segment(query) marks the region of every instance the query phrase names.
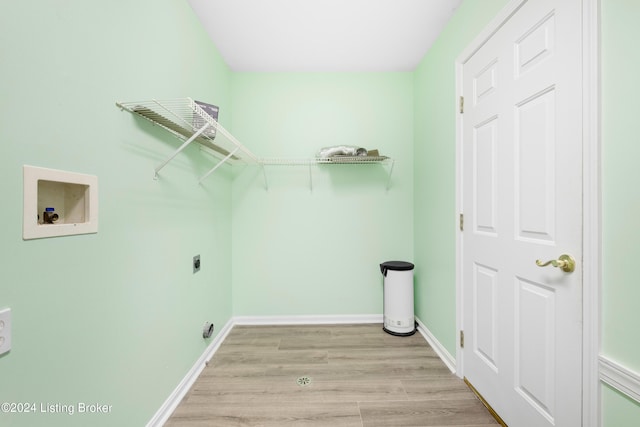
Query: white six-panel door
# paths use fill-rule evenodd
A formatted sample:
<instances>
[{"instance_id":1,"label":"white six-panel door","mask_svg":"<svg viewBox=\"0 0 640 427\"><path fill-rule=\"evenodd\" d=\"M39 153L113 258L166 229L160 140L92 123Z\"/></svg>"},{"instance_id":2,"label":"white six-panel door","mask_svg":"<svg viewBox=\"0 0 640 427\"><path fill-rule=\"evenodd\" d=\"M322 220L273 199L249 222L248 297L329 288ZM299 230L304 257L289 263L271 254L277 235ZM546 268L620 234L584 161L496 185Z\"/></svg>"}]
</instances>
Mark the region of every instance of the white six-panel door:
<instances>
[{"instance_id":1,"label":"white six-panel door","mask_svg":"<svg viewBox=\"0 0 640 427\"><path fill-rule=\"evenodd\" d=\"M461 76L464 111L461 116L462 160L462 208L465 224L461 239L462 323L465 338L463 373L468 380L510 426L581 426L582 283L582 163L581 12L579 0L528 0L472 55L463 62ZM575 272L566 272L552 265L540 268L535 261L558 260L563 253L576 259Z\"/></svg>"}]
</instances>

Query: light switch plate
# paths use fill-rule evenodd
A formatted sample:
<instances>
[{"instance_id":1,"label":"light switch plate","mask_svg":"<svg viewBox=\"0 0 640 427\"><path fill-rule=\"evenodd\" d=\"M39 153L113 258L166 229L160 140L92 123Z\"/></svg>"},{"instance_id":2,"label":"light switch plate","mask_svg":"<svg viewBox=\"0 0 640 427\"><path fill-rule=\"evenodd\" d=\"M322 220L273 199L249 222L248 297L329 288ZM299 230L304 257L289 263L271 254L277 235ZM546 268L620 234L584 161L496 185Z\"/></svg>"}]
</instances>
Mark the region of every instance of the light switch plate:
<instances>
[{"instance_id":1,"label":"light switch plate","mask_svg":"<svg viewBox=\"0 0 640 427\"><path fill-rule=\"evenodd\" d=\"M0 311L0 355L8 352L11 348L11 308L6 308L1 310Z\"/></svg>"}]
</instances>

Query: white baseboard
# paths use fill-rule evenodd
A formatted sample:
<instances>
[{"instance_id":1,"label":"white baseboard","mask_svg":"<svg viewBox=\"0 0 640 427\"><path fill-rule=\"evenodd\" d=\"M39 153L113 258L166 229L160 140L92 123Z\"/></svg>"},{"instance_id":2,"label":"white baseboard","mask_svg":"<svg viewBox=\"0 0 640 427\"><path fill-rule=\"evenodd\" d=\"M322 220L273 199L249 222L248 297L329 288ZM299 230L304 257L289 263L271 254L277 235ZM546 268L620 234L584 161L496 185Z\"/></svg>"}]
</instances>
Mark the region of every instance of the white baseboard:
<instances>
[{"instance_id":1,"label":"white baseboard","mask_svg":"<svg viewBox=\"0 0 640 427\"><path fill-rule=\"evenodd\" d=\"M446 349L435 337L426 326L419 320L421 319L416 318L416 322L418 323L418 330L421 334L452 373L456 373L456 360Z\"/></svg>"},{"instance_id":2,"label":"white baseboard","mask_svg":"<svg viewBox=\"0 0 640 427\"><path fill-rule=\"evenodd\" d=\"M196 380L211 358L218 349L231 330L234 324L231 318L215 337L183 379L178 385L152 418L147 424L147 427L158 427L164 425Z\"/></svg>"},{"instance_id":3,"label":"white baseboard","mask_svg":"<svg viewBox=\"0 0 640 427\"><path fill-rule=\"evenodd\" d=\"M234 317L234 324L239 325L294 325L317 324L357 324L378 323L383 324L383 314L372 314L370 315L310 315L288 316L238 316Z\"/></svg>"},{"instance_id":4,"label":"white baseboard","mask_svg":"<svg viewBox=\"0 0 640 427\"><path fill-rule=\"evenodd\" d=\"M602 355L599 358L599 364L600 380L625 395L637 402L640 403L640 374L634 372L612 360Z\"/></svg>"}]
</instances>

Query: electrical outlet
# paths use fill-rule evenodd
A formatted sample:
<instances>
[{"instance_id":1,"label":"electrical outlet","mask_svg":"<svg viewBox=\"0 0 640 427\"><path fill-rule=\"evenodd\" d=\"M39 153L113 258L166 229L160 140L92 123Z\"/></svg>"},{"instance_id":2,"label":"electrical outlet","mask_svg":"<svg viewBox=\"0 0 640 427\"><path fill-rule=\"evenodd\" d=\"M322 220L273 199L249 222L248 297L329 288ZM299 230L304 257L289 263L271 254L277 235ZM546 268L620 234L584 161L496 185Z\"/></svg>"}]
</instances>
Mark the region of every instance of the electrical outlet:
<instances>
[{"instance_id":1,"label":"electrical outlet","mask_svg":"<svg viewBox=\"0 0 640 427\"><path fill-rule=\"evenodd\" d=\"M1 355L7 352L11 349L11 308L6 308L1 310L0 311L0 355Z\"/></svg>"},{"instance_id":2,"label":"electrical outlet","mask_svg":"<svg viewBox=\"0 0 640 427\"><path fill-rule=\"evenodd\" d=\"M195 273L199 271L201 266L200 257L200 255L197 255L193 257L193 273Z\"/></svg>"}]
</instances>

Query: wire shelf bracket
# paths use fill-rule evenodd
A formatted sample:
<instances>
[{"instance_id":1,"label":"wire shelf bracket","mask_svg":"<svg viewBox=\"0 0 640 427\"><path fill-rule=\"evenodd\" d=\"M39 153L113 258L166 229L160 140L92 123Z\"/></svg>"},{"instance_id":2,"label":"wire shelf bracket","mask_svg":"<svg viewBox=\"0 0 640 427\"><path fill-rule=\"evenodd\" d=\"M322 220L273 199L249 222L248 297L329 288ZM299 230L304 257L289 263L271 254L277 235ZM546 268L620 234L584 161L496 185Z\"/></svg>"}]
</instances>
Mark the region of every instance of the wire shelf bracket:
<instances>
[{"instance_id":1,"label":"wire shelf bracket","mask_svg":"<svg viewBox=\"0 0 640 427\"><path fill-rule=\"evenodd\" d=\"M209 126L208 122L194 134L189 138L170 156L167 159L154 169L154 179L158 180L158 175L159 171L163 168L181 152L192 142L202 134Z\"/></svg>"}]
</instances>

